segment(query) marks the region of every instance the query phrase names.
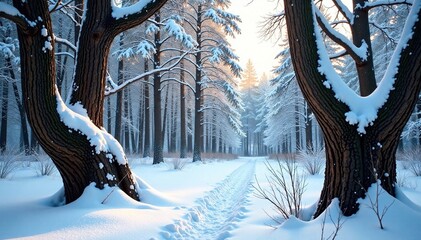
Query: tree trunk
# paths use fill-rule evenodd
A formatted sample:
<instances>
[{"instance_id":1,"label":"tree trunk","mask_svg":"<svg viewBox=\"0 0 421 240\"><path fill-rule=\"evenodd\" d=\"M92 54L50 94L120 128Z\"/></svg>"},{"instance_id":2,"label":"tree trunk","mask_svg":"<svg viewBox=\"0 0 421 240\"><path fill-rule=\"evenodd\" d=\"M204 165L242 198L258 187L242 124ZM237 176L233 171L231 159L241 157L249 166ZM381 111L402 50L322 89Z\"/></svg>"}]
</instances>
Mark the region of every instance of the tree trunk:
<instances>
[{"instance_id":1,"label":"tree trunk","mask_svg":"<svg viewBox=\"0 0 421 240\"><path fill-rule=\"evenodd\" d=\"M50 42L54 48L54 41L48 2L43 0L24 1L14 1L14 5L26 19L36 20L34 26L18 24L18 33L20 50L23 99L29 122L40 143L47 154L51 157L62 177L67 203L72 202L80 196L88 185L95 183L96 187L102 188L106 185L111 186L118 186L127 194L134 199L139 199L134 180L124 155L120 159L116 159L115 153L107 150L97 150L84 133L76 129L72 129L65 124L58 110L72 113L63 103L56 87L56 70L54 49L47 48L46 41ZM96 126L102 126L106 66L109 50L114 36L131 26L139 24L156 11L166 1L157 1L147 4L150 8L140 18L132 19L116 20L111 17L111 6L109 1L88 1L79 46L75 78L71 103L80 102L86 108L88 115ZM108 28L104 28L105 21L110 24ZM92 131L102 131L91 126ZM128 24L118 24L126 20Z\"/></svg>"},{"instance_id":2,"label":"tree trunk","mask_svg":"<svg viewBox=\"0 0 421 240\"><path fill-rule=\"evenodd\" d=\"M12 63L11 65L10 59L6 59L9 70L9 74L12 80L12 86L15 98L19 113L21 125L22 137L23 148L26 156L30 154L29 138L29 134L26 119L26 115L24 107L21 100L18 87L16 83L16 77L12 68Z\"/></svg>"},{"instance_id":3,"label":"tree trunk","mask_svg":"<svg viewBox=\"0 0 421 240\"><path fill-rule=\"evenodd\" d=\"M187 152L193 152L193 121L192 110L193 109L189 108L187 110L187 117L190 121L188 123L189 129L192 131L187 132Z\"/></svg>"},{"instance_id":4,"label":"tree trunk","mask_svg":"<svg viewBox=\"0 0 421 240\"><path fill-rule=\"evenodd\" d=\"M177 142L177 127L178 111L177 113L178 106L177 102L175 98L175 94L173 92L172 97L172 116L170 120L171 120L170 142L170 144L169 151L173 153L176 152L177 146L176 148Z\"/></svg>"},{"instance_id":5,"label":"tree trunk","mask_svg":"<svg viewBox=\"0 0 421 240\"><path fill-rule=\"evenodd\" d=\"M312 121L311 116L312 112L310 108L306 102L305 108L306 108L305 131L306 135L306 146L305 146L307 150L315 150L313 144L312 124Z\"/></svg>"},{"instance_id":6,"label":"tree trunk","mask_svg":"<svg viewBox=\"0 0 421 240\"><path fill-rule=\"evenodd\" d=\"M302 91L318 121L323 132L326 145L326 165L325 180L315 217L319 216L335 197L340 200L340 207L343 213L348 216L358 211L358 198L364 197L366 189L374 182L377 174L382 186L389 194L394 195L394 185L396 181L396 163L395 155L398 144L399 137L406 122L411 114L421 88L421 46L418 42L421 37L421 23L417 21L412 38L401 53L394 88L389 94L387 101L378 111L377 119L366 130L366 134L361 134L357 131L357 127L346 122L344 115L350 108L335 98L335 93L323 85L326 77L318 71L319 61L315 36L314 23L311 0L294 0L285 2L285 12L292 60L297 80ZM417 17L421 17L420 11Z\"/></svg>"},{"instance_id":7,"label":"tree trunk","mask_svg":"<svg viewBox=\"0 0 421 240\"><path fill-rule=\"evenodd\" d=\"M129 97L129 93L130 89L126 88L123 92L124 96L123 100L124 110L124 147L125 151L131 153L130 138L130 126L129 126L132 122L130 121L129 108L129 101L130 101Z\"/></svg>"},{"instance_id":8,"label":"tree trunk","mask_svg":"<svg viewBox=\"0 0 421 240\"><path fill-rule=\"evenodd\" d=\"M180 84L180 158L186 158L187 156L186 135L187 135L186 130L186 100L185 102L186 94L186 88L184 84ZM181 70L180 73L180 82L184 82L185 81L184 70L183 71L184 66L184 62L185 61L181 60L180 65Z\"/></svg>"},{"instance_id":9,"label":"tree trunk","mask_svg":"<svg viewBox=\"0 0 421 240\"><path fill-rule=\"evenodd\" d=\"M143 157L150 157L150 107L149 100L150 102L149 96L150 98L149 89L149 84L145 84L144 89L144 105L145 117L144 130L145 128L144 136L144 140ZM145 63L145 72L148 71L148 64L146 60ZM149 83L149 79L147 76L145 80L145 81Z\"/></svg>"},{"instance_id":10,"label":"tree trunk","mask_svg":"<svg viewBox=\"0 0 421 240\"><path fill-rule=\"evenodd\" d=\"M299 111L300 111L298 103L298 93L296 93L295 108L295 114L294 112L295 120L295 151L293 152L297 152L301 150L302 150L301 141L301 135L300 120Z\"/></svg>"},{"instance_id":11,"label":"tree trunk","mask_svg":"<svg viewBox=\"0 0 421 240\"><path fill-rule=\"evenodd\" d=\"M166 89L164 101L163 116L162 125L163 123L162 128L161 137L164 142L166 132L167 130L168 125L167 121L168 113L168 105L169 99L168 101L169 95L169 85L166 85Z\"/></svg>"},{"instance_id":12,"label":"tree trunk","mask_svg":"<svg viewBox=\"0 0 421 240\"><path fill-rule=\"evenodd\" d=\"M144 152L143 149L143 142L144 128L145 110L145 96L141 94L139 94L139 102L138 121L138 127L139 131L138 134L137 149L136 153L139 154ZM142 93L143 92L144 94L144 88L140 88L140 92Z\"/></svg>"},{"instance_id":13,"label":"tree trunk","mask_svg":"<svg viewBox=\"0 0 421 240\"><path fill-rule=\"evenodd\" d=\"M201 109L202 105L202 90L201 88L202 74L201 70L202 66L202 55L200 50L196 54L196 77L195 82L194 117L194 129L193 158L193 162L202 161L201 156L203 136L203 128L202 123L203 113ZM196 40L198 44L197 49L201 50L202 46L201 45L201 37L202 7L199 3L197 11L197 23L198 23L196 35Z\"/></svg>"},{"instance_id":14,"label":"tree trunk","mask_svg":"<svg viewBox=\"0 0 421 240\"><path fill-rule=\"evenodd\" d=\"M119 143L121 141L122 129L122 119L123 111L122 113L123 101L123 91L118 91L120 92L117 92L116 102L115 123L115 131L114 136ZM124 72L123 74L124 68L124 61L122 57L118 62L118 83L119 85L123 83L124 81ZM124 35L122 34L121 33L119 42L120 46L120 51L123 45Z\"/></svg>"},{"instance_id":15,"label":"tree trunk","mask_svg":"<svg viewBox=\"0 0 421 240\"><path fill-rule=\"evenodd\" d=\"M3 153L2 154L6 151L7 137L8 114L8 107L9 103L8 99L9 91L9 82L7 79L3 79L2 93L1 106L1 118L0 139L0 153ZM4 71L4 75L6 78L8 71L7 66L6 64Z\"/></svg>"},{"instance_id":16,"label":"tree trunk","mask_svg":"<svg viewBox=\"0 0 421 240\"><path fill-rule=\"evenodd\" d=\"M137 148L136 139L136 135L133 127L131 127L130 126L129 131L131 146L131 153L139 152L139 150ZM135 125L134 120L133 107L133 103L131 100L131 91L129 91L128 97L129 101L128 103L129 113L128 111L129 117L129 121L131 125L132 126L134 126ZM140 132L140 129L139 130Z\"/></svg>"},{"instance_id":17,"label":"tree trunk","mask_svg":"<svg viewBox=\"0 0 421 240\"><path fill-rule=\"evenodd\" d=\"M162 129L161 96L161 74L156 72L153 76L153 80L154 84L153 86L154 108L154 155L153 164L158 164L163 162L163 148ZM154 70L160 67L161 42L160 31L155 32L155 51L153 64ZM158 12L155 16L155 21L160 23L160 13Z\"/></svg>"},{"instance_id":18,"label":"tree trunk","mask_svg":"<svg viewBox=\"0 0 421 240\"><path fill-rule=\"evenodd\" d=\"M107 130L108 132L112 132L112 117L111 102L111 98L109 97L107 97L107 102L106 100L107 106Z\"/></svg>"},{"instance_id":19,"label":"tree trunk","mask_svg":"<svg viewBox=\"0 0 421 240\"><path fill-rule=\"evenodd\" d=\"M367 96L373 92L376 88L376 81L374 67L372 50L370 36L370 28L368 15L368 10L357 7L359 6L363 6L368 0L353 0L353 7L355 16L353 20L353 24L350 25L353 38L353 42L355 46L360 47L364 41L368 45L367 52L367 60L357 61L356 66L359 82L361 96Z\"/></svg>"}]
</instances>

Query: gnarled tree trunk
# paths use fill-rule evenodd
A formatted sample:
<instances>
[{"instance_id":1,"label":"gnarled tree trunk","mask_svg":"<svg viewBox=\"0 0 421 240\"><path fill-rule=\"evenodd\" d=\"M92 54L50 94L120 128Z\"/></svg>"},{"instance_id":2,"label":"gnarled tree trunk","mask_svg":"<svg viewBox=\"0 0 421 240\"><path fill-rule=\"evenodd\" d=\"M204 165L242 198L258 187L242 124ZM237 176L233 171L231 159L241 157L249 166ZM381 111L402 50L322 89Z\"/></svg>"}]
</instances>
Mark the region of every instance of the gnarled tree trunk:
<instances>
[{"instance_id":1,"label":"gnarled tree trunk","mask_svg":"<svg viewBox=\"0 0 421 240\"><path fill-rule=\"evenodd\" d=\"M346 215L351 215L358 211L357 199L365 196L365 191L378 177L383 188L392 195L394 195L394 185L396 181L396 168L395 155L401 133L416 103L421 86L421 46L418 41L421 37L421 21L417 22L414 28L414 35L400 55L399 66L394 87L389 94L387 101L378 111L377 118L372 125L366 128L366 133L362 134L357 131L357 126L348 124L345 119L345 113L349 111L349 107L335 98L335 93L322 84L327 78L318 71L319 62L311 0L285 0L284 2L289 41L294 68L299 85L318 121L323 132L326 145L326 164L325 181L315 216L320 215L335 197L339 199L342 212ZM421 12L417 12L419 20L421 17ZM366 92L361 95L368 95Z\"/></svg>"},{"instance_id":2,"label":"gnarled tree trunk","mask_svg":"<svg viewBox=\"0 0 421 240\"><path fill-rule=\"evenodd\" d=\"M56 72L52 24L47 0L19 1L15 0L14 5L22 15L2 15L18 24L18 35L20 43L20 50L22 77L22 88L28 120L43 149L51 157L62 177L65 191L66 202L71 202L77 199L88 185L93 183L99 188L106 186L118 186L133 199L139 199L134 180L125 158L116 160L116 151L102 150L97 150L87 137L82 130L72 129L66 125L58 111L62 106L61 98L56 88ZM105 77L108 54L112 40L119 33L144 21L163 5L166 1L153 1L138 13L133 14L123 19L112 18L110 1L88 1L84 21L82 27L77 58L76 77L73 87L72 103L80 102L86 109L89 117L96 126L102 127L103 104L104 100Z\"/></svg>"}]
</instances>

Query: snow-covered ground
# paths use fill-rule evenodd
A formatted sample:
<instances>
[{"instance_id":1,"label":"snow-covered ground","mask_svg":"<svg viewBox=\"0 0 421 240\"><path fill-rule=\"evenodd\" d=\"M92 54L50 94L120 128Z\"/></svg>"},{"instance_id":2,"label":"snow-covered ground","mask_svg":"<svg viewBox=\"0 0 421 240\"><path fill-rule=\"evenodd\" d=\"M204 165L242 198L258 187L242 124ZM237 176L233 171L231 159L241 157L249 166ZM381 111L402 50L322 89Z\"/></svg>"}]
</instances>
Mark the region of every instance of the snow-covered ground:
<instances>
[{"instance_id":1,"label":"snow-covered ground","mask_svg":"<svg viewBox=\"0 0 421 240\"><path fill-rule=\"evenodd\" d=\"M60 194L56 194L61 188L61 179L57 173L51 176L38 176L34 166L38 163L25 164L13 171L8 178L0 180L0 239L18 238L25 239L198 239L332 239L337 225L342 226L337 233L336 239L421 239L421 177L414 177L406 170L399 168L399 175L404 177L406 187L400 188L398 199L393 199L385 193L377 194L375 186L369 190L369 194L373 200L379 195L379 210L387 209L383 219L384 230L380 229L378 221L368 198L361 200L361 209L356 215L349 217L339 217L337 204L332 204L327 214L306 222L292 217L278 226L267 214L276 215L270 203L255 196L255 190L252 186L257 178L263 187L268 187L266 177L268 173L264 163L266 158L241 158L237 160L221 161L209 161L205 163L189 163L181 170L173 170L171 164L150 165L151 159L131 159L133 171L141 178L140 182L142 202L133 201L119 191L108 188L101 191L91 186L86 189L82 197L73 203L63 206L57 206ZM303 205L310 208L316 203L323 183L323 175L307 176L307 186L303 198Z\"/></svg>"}]
</instances>

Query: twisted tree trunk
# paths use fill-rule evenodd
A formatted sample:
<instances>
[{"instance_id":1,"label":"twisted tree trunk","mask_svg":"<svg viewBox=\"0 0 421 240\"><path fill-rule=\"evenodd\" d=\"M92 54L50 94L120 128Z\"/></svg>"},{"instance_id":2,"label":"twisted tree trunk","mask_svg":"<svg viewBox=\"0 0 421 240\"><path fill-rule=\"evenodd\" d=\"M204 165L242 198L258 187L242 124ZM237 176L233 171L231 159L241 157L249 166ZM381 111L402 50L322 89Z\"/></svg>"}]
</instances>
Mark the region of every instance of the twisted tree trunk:
<instances>
[{"instance_id":1,"label":"twisted tree trunk","mask_svg":"<svg viewBox=\"0 0 421 240\"><path fill-rule=\"evenodd\" d=\"M394 185L396 181L396 160L395 155L398 145L400 135L416 103L421 86L421 45L419 41L421 37L421 21L417 22L413 28L414 34L400 54L398 71L395 75L396 81L385 104L378 110L377 119L366 129L366 133L362 134L357 131L357 126L349 124L345 119L345 113L349 112L349 107L335 98L335 93L323 85L327 77L318 71L319 63L319 57L316 42L312 4L312 0L285 0L285 12L288 31L288 36L295 73L300 87L322 129L326 146L326 165L325 180L315 217L320 215L335 197L339 199L342 212L346 215L351 215L358 211L357 199L365 196L365 191L378 177L382 186L389 194L394 195ZM365 76L371 81L373 76ZM421 18L421 11L416 14ZM361 94L367 95L367 92Z\"/></svg>"},{"instance_id":2,"label":"twisted tree trunk","mask_svg":"<svg viewBox=\"0 0 421 240\"><path fill-rule=\"evenodd\" d=\"M97 143L91 142L88 135L84 129L89 126L90 130L108 136L105 132L100 129L102 122L106 68L109 49L113 38L123 31L139 24L145 20L163 5L166 1L153 1L138 13L120 19L112 17L110 1L88 1L77 56L76 76L73 88L72 103L80 103L87 111L89 119L98 127L93 127L85 117L85 125L78 128L66 126L69 122L58 111L76 115L64 106L56 86L56 71L53 33L48 1L43 0L23 1L15 0L13 4L22 15L14 15L0 14L17 23L20 46L22 85L24 104L30 125L44 150L52 159L62 177L65 191L66 203L72 202L77 199L88 185L94 183L96 187L101 188L107 186L118 186L127 194L138 201L139 197L135 187L135 183L125 157L121 151L108 148L100 148ZM106 140L105 145L122 148L113 141Z\"/></svg>"}]
</instances>

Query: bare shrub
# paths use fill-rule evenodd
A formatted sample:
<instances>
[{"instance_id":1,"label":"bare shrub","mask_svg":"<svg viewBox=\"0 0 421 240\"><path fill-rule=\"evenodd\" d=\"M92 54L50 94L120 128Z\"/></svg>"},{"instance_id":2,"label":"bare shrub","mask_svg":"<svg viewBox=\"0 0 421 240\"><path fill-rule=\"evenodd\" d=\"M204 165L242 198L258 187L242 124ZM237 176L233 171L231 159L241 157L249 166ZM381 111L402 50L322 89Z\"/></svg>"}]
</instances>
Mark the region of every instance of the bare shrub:
<instances>
[{"instance_id":1,"label":"bare shrub","mask_svg":"<svg viewBox=\"0 0 421 240\"><path fill-rule=\"evenodd\" d=\"M0 163L0 179L4 179L8 177L16 168L17 166L16 162L18 158L19 155L16 155L8 153L6 154L1 156Z\"/></svg>"},{"instance_id":2,"label":"bare shrub","mask_svg":"<svg viewBox=\"0 0 421 240\"><path fill-rule=\"evenodd\" d=\"M302 150L299 155L300 159L302 159L304 167L309 174L312 175L320 174L321 172L324 168L324 150L323 148L319 149L307 148L306 150Z\"/></svg>"},{"instance_id":3,"label":"bare shrub","mask_svg":"<svg viewBox=\"0 0 421 240\"><path fill-rule=\"evenodd\" d=\"M387 195L387 193L381 186L381 181L379 177L379 174L376 167L375 168L373 163L372 171L371 172L373 175L375 181L371 186L371 188L375 187L375 192L373 197L369 192L369 189L366 189L360 184L363 189L364 189L366 197L368 198L369 202L370 203L365 205L372 210L376 217L378 221L379 225L381 229L384 229L383 220L384 217L390 208L394 203L394 199L390 204L383 206L385 207L381 207L380 200L380 196L386 193ZM384 176L388 177L388 173L381 172L380 176Z\"/></svg>"},{"instance_id":4,"label":"bare shrub","mask_svg":"<svg viewBox=\"0 0 421 240\"><path fill-rule=\"evenodd\" d=\"M323 219L321 226L322 229L321 234L321 240L335 240L338 235L340 229L342 228L345 221L343 218L343 215L339 209L339 207L338 206L337 215L336 217L333 217L330 211L330 209L327 209L324 214ZM329 218L334 227L334 231L328 236L325 238L324 234L325 232L325 227L327 216L329 213Z\"/></svg>"},{"instance_id":5,"label":"bare shrub","mask_svg":"<svg viewBox=\"0 0 421 240\"><path fill-rule=\"evenodd\" d=\"M275 154L269 154L268 158L273 160L282 159L294 159L295 161L296 157L296 154L292 153L279 153Z\"/></svg>"},{"instance_id":6,"label":"bare shrub","mask_svg":"<svg viewBox=\"0 0 421 240\"><path fill-rule=\"evenodd\" d=\"M36 161L39 164L36 164L36 170L39 176L48 176L52 175L55 171L56 168L54 164L50 158L49 157L45 155L42 155L34 154Z\"/></svg>"},{"instance_id":7,"label":"bare shrub","mask_svg":"<svg viewBox=\"0 0 421 240\"><path fill-rule=\"evenodd\" d=\"M171 169L176 170L182 170L186 165L188 161L186 160L188 159L183 160L185 159L177 158L173 158L171 159L167 159L166 162L171 168Z\"/></svg>"},{"instance_id":8,"label":"bare shrub","mask_svg":"<svg viewBox=\"0 0 421 240\"><path fill-rule=\"evenodd\" d=\"M231 160L239 158L237 157L239 156L235 154L223 153L201 153L202 159L218 159Z\"/></svg>"},{"instance_id":9,"label":"bare shrub","mask_svg":"<svg viewBox=\"0 0 421 240\"><path fill-rule=\"evenodd\" d=\"M398 174L397 177L397 183L396 183L398 187L404 188L408 188L414 190L418 189L417 188L417 182L412 182L408 181L408 175L406 174Z\"/></svg>"},{"instance_id":10,"label":"bare shrub","mask_svg":"<svg viewBox=\"0 0 421 240\"><path fill-rule=\"evenodd\" d=\"M408 170L413 174L416 176L421 176L421 150L419 149L415 149L405 152L402 157L404 159L403 160L402 164L403 168Z\"/></svg>"},{"instance_id":11,"label":"bare shrub","mask_svg":"<svg viewBox=\"0 0 421 240\"><path fill-rule=\"evenodd\" d=\"M276 211L284 218L287 219L292 215L298 218L301 218L302 201L302 196L306 187L306 179L303 175L299 173L296 161L291 158L284 161L277 159L277 164L274 168L268 161L264 162L269 173L266 177L269 184L268 188L262 187L256 177L256 184L253 186L256 191L255 196L261 199L265 199L271 203ZM276 221L280 223L277 219L271 216Z\"/></svg>"}]
</instances>

